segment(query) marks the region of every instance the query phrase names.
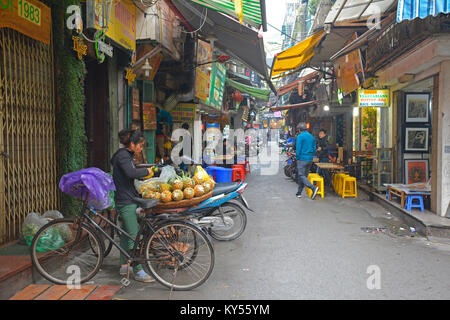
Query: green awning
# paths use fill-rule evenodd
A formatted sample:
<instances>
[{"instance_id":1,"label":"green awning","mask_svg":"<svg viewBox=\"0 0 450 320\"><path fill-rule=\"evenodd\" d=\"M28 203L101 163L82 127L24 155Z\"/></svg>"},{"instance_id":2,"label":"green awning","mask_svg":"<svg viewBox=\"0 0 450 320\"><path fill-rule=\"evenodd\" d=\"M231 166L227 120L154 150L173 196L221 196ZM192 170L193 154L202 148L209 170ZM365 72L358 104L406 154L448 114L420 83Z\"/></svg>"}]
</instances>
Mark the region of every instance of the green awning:
<instances>
[{"instance_id":1,"label":"green awning","mask_svg":"<svg viewBox=\"0 0 450 320\"><path fill-rule=\"evenodd\" d=\"M271 91L269 90L261 89L246 85L232 80L227 78L226 80L226 84L242 92L242 93L246 93L256 98L264 100L269 100L270 93Z\"/></svg>"},{"instance_id":2,"label":"green awning","mask_svg":"<svg viewBox=\"0 0 450 320\"><path fill-rule=\"evenodd\" d=\"M258 28L262 25L265 29L265 25L264 10L266 9L261 7L261 0L243 0L243 20L247 23ZM226 0L190 0L193 2L214 10L231 16L236 17L234 1Z\"/></svg>"}]
</instances>

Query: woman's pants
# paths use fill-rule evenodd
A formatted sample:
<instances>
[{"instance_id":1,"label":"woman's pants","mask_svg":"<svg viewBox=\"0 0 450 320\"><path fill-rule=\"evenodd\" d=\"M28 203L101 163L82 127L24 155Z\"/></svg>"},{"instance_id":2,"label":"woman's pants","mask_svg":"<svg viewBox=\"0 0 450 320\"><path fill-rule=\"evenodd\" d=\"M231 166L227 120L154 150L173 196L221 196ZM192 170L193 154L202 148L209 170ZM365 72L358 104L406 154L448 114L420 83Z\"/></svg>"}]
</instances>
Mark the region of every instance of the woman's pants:
<instances>
[{"instance_id":1,"label":"woman's pants","mask_svg":"<svg viewBox=\"0 0 450 320\"><path fill-rule=\"evenodd\" d=\"M136 212L137 208L137 204L128 204L126 205L117 205L118 212L122 220L122 226L124 230L131 236L135 238L138 232L139 228ZM120 239L120 244L121 248L130 253L134 246L134 241L126 237L125 235L121 234ZM127 258L120 252L120 261L121 265L127 264ZM137 265L139 266L134 267L134 271L138 271L142 270L142 265Z\"/></svg>"}]
</instances>

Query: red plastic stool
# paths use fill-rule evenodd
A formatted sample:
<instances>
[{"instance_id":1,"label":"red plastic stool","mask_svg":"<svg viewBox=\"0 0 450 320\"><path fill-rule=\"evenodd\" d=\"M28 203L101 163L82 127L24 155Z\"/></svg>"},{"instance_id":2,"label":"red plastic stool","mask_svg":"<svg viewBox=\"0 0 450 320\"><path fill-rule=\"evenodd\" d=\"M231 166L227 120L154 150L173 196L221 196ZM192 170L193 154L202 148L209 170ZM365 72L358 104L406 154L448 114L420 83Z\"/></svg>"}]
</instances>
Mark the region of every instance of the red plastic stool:
<instances>
[{"instance_id":1,"label":"red plastic stool","mask_svg":"<svg viewBox=\"0 0 450 320\"><path fill-rule=\"evenodd\" d=\"M237 168L233 168L232 176L232 180L233 182L239 179L245 181L245 169L244 169L241 167Z\"/></svg>"}]
</instances>

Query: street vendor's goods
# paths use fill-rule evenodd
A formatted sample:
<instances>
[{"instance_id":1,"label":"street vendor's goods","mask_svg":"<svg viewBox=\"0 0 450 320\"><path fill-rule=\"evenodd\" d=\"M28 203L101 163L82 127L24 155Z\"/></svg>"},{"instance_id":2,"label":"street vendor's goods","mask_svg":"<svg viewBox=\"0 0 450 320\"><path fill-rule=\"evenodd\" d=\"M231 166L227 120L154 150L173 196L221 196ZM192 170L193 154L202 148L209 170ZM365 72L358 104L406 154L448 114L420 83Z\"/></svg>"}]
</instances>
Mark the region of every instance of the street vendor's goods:
<instances>
[{"instance_id":1,"label":"street vendor's goods","mask_svg":"<svg viewBox=\"0 0 450 320\"><path fill-rule=\"evenodd\" d=\"M197 166L194 176L194 180L196 184L200 184L204 182L207 177L209 176L207 172L200 166Z\"/></svg>"},{"instance_id":2,"label":"street vendor's goods","mask_svg":"<svg viewBox=\"0 0 450 320\"><path fill-rule=\"evenodd\" d=\"M173 191L172 196L174 201L178 201L183 200L184 196L184 194L182 190L177 189Z\"/></svg>"},{"instance_id":3,"label":"street vendor's goods","mask_svg":"<svg viewBox=\"0 0 450 320\"><path fill-rule=\"evenodd\" d=\"M205 190L203 186L199 184L194 187L194 191L195 197L199 197L203 195L205 192Z\"/></svg>"},{"instance_id":4,"label":"street vendor's goods","mask_svg":"<svg viewBox=\"0 0 450 320\"><path fill-rule=\"evenodd\" d=\"M171 177L166 180L159 178L154 178L142 181L135 180L135 184L136 188L143 199L154 199L159 200L162 204L165 203L181 201L179 205L184 204L181 200L189 200L203 196L211 192L214 188L215 182L211 176L209 176L203 168L199 166L195 171L193 178L190 174L183 171L178 175L174 175L173 167L169 167L169 169L165 170L165 176L169 176L170 172Z\"/></svg>"},{"instance_id":5,"label":"street vendor's goods","mask_svg":"<svg viewBox=\"0 0 450 320\"><path fill-rule=\"evenodd\" d=\"M190 199L194 198L195 194L194 189L190 187L184 189L184 198L186 199Z\"/></svg>"},{"instance_id":6,"label":"street vendor's goods","mask_svg":"<svg viewBox=\"0 0 450 320\"><path fill-rule=\"evenodd\" d=\"M159 192L161 191L161 187L160 184L156 183L150 183L149 185L149 189L154 192Z\"/></svg>"},{"instance_id":7,"label":"street vendor's goods","mask_svg":"<svg viewBox=\"0 0 450 320\"><path fill-rule=\"evenodd\" d=\"M204 189L205 193L207 193L211 191L213 187L211 183L207 181L202 184L202 185Z\"/></svg>"},{"instance_id":8,"label":"street vendor's goods","mask_svg":"<svg viewBox=\"0 0 450 320\"><path fill-rule=\"evenodd\" d=\"M152 193L151 198L152 199L160 200L161 198L161 193L157 192L153 192L155 193Z\"/></svg>"},{"instance_id":9,"label":"street vendor's goods","mask_svg":"<svg viewBox=\"0 0 450 320\"><path fill-rule=\"evenodd\" d=\"M172 191L172 187L171 185L167 183L164 183L160 185L160 190L163 191Z\"/></svg>"},{"instance_id":10,"label":"street vendor's goods","mask_svg":"<svg viewBox=\"0 0 450 320\"><path fill-rule=\"evenodd\" d=\"M172 194L171 192L166 190L161 193L161 201L165 203L172 201Z\"/></svg>"},{"instance_id":11,"label":"street vendor's goods","mask_svg":"<svg viewBox=\"0 0 450 320\"><path fill-rule=\"evenodd\" d=\"M180 177L175 178L172 182L172 186L173 190L182 190L184 186L183 182Z\"/></svg>"}]
</instances>

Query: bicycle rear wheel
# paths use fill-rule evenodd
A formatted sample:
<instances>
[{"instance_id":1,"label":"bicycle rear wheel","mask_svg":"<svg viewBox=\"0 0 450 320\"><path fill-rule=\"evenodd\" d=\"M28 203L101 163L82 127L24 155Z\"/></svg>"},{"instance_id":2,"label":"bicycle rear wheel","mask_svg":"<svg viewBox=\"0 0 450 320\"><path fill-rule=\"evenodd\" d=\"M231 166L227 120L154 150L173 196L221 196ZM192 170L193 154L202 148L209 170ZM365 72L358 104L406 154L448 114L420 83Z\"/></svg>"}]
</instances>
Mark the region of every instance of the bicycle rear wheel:
<instances>
[{"instance_id":1,"label":"bicycle rear wheel","mask_svg":"<svg viewBox=\"0 0 450 320\"><path fill-rule=\"evenodd\" d=\"M88 225L84 223L76 223L74 219L65 218L54 220L45 225L36 233L31 244L31 259L33 264L41 275L48 280L54 283L63 285L83 283L91 279L98 271L102 265L104 249L103 242L94 230Z\"/></svg>"},{"instance_id":2,"label":"bicycle rear wheel","mask_svg":"<svg viewBox=\"0 0 450 320\"><path fill-rule=\"evenodd\" d=\"M149 274L150 274L161 284L173 290L191 290L203 284L209 277L214 267L214 260L215 260L213 248L208 236L195 225L189 222L173 222L164 223L156 228L154 233L150 235L145 244L144 251L144 256L146 260L144 266Z\"/></svg>"}]
</instances>

